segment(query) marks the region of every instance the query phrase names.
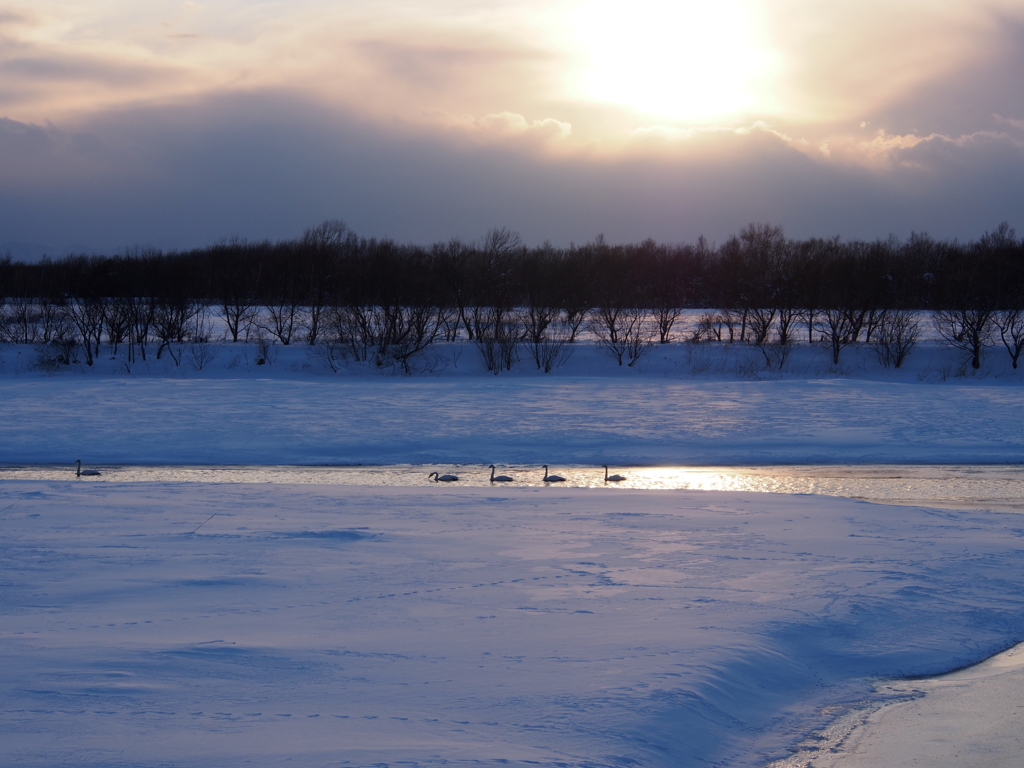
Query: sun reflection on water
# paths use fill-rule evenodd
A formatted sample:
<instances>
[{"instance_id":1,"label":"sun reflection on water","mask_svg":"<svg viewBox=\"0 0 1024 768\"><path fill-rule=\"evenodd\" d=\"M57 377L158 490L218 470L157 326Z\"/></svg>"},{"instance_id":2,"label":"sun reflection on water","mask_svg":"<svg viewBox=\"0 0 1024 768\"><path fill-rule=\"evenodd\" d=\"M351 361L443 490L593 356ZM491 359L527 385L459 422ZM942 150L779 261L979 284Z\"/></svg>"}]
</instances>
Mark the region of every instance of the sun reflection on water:
<instances>
[{"instance_id":1,"label":"sun reflection on water","mask_svg":"<svg viewBox=\"0 0 1024 768\"><path fill-rule=\"evenodd\" d=\"M689 489L694 490L831 495L883 503L953 508L1024 512L1024 465L832 465L716 467L612 467L610 472L626 476L622 482L604 482L604 469L590 466L550 467L550 472L565 477L565 482L543 483L543 469L535 466L501 466L496 472L513 476L515 482L491 484L489 468L476 465L310 466L97 466L100 476L75 478L75 465L8 466L0 466L0 480L71 480L77 482L285 483L302 484L330 484L393 487L551 487L663 490ZM427 477L434 470L459 476L458 482L435 483Z\"/></svg>"}]
</instances>

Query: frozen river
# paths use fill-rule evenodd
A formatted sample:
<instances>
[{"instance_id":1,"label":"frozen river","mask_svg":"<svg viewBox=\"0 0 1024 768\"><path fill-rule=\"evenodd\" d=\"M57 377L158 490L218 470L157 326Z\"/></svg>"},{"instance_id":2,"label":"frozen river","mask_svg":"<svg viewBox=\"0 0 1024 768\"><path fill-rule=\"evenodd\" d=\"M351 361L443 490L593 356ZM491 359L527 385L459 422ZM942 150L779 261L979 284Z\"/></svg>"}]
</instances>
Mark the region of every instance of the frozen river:
<instances>
[{"instance_id":1,"label":"frozen river","mask_svg":"<svg viewBox=\"0 0 1024 768\"><path fill-rule=\"evenodd\" d=\"M835 465L699 467L612 467L610 471L627 477L620 483L605 483L602 468L575 466L550 466L550 472L566 478L559 486L619 489L685 489L825 495L882 503L944 508L1024 512L1024 465ZM449 486L490 486L490 469L476 465L444 465L430 466L405 464L388 466L142 466L120 465L89 467L101 471L100 477L80 477L81 482L152 482L309 484L408 487L431 485L430 472L453 473L460 479ZM0 465L0 479L62 480L74 477L75 465ZM542 469L535 466L499 466L496 473L512 476L515 480L504 487L544 486Z\"/></svg>"}]
</instances>

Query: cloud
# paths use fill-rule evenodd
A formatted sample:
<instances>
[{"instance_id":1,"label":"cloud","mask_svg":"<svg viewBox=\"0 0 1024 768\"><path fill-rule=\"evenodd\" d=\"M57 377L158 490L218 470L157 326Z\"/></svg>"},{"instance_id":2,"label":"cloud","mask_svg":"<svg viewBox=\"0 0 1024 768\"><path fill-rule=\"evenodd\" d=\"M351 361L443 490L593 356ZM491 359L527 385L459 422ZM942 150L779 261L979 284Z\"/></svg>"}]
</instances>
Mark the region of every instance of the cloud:
<instances>
[{"instance_id":1,"label":"cloud","mask_svg":"<svg viewBox=\"0 0 1024 768\"><path fill-rule=\"evenodd\" d=\"M150 86L156 82L168 79L169 73L166 69L136 65L128 66L122 61L114 61L93 57L53 53L49 55L34 55L8 58L0 62L0 73L8 83L13 79L28 81L34 88L40 85L91 82L116 87L145 85Z\"/></svg>"},{"instance_id":2,"label":"cloud","mask_svg":"<svg viewBox=\"0 0 1024 768\"><path fill-rule=\"evenodd\" d=\"M1019 0L905 0L895 3L884 0L834 0L826 4L810 0L776 0L762 18L785 61L786 74L779 94L790 117L802 113L812 122L863 119L859 116L895 106L930 83L947 82L1003 53L1008 42L1007 29L1020 21L1021 11Z\"/></svg>"},{"instance_id":3,"label":"cloud","mask_svg":"<svg viewBox=\"0 0 1024 768\"><path fill-rule=\"evenodd\" d=\"M167 4L159 12L123 0L71 6L40 0L29 11L0 11L0 117L0 227L7 238L28 242L91 243L106 249L143 241L165 246L199 245L225 236L290 237L324 217L345 217L360 232L422 241L459 235L473 239L490 225L512 225L532 242L585 240L602 231L611 239L723 237L749 221L778 221L793 235L840 234L865 238L924 228L939 236L972 237L1003 219L1015 219L1023 193L1024 92L1015 82L1024 67L1024 25L1017 0L909 0L895 4L881 0L776 0L771 4L740 0L761 13L763 37L771 41L785 65L778 78L765 80L765 108L712 120L663 119L571 90L582 65L556 18L564 3L510 2L479 3L449 0L332 3L296 0L286 8L228 0L216 5Z\"/></svg>"},{"instance_id":4,"label":"cloud","mask_svg":"<svg viewBox=\"0 0 1024 768\"><path fill-rule=\"evenodd\" d=\"M641 127L629 131L630 136L641 141L654 140L670 143L694 142L703 139L711 139L717 136L731 135L742 136L758 133L769 134L778 138L788 144L795 145L806 144L805 140L795 139L776 129L766 122L759 120L752 123L731 126L711 125L684 128L656 125Z\"/></svg>"},{"instance_id":5,"label":"cloud","mask_svg":"<svg viewBox=\"0 0 1024 768\"><path fill-rule=\"evenodd\" d=\"M1004 133L985 131L955 138L938 135L932 135L892 149L893 161L940 176L955 170L965 173L976 173L980 171L991 171L997 166L1007 163L1018 167L1024 163L1024 141Z\"/></svg>"},{"instance_id":6,"label":"cloud","mask_svg":"<svg viewBox=\"0 0 1024 768\"><path fill-rule=\"evenodd\" d=\"M514 138L525 138L545 142L568 138L573 133L571 124L552 118L546 118L529 121L522 115L508 111L487 115L478 119L466 119L461 124L466 130L486 139L495 140Z\"/></svg>"},{"instance_id":7,"label":"cloud","mask_svg":"<svg viewBox=\"0 0 1024 768\"><path fill-rule=\"evenodd\" d=\"M436 113L478 116L509 111L525 114L546 111L537 109L557 56L535 34L528 40L520 16L535 4L518 1L493 4L484 15L469 3L431 0L425 3L357 1L341 4L315 0L298 0L285 6L227 1L208 6L160 4L151 7L121 0L69 7L54 0L37 0L30 25L21 11L8 13L9 24L0 24L0 70L5 94L0 92L0 114L28 122L81 116L116 105L131 106L205 94L276 88L294 91L383 120L431 121Z\"/></svg>"},{"instance_id":8,"label":"cloud","mask_svg":"<svg viewBox=\"0 0 1024 768\"><path fill-rule=\"evenodd\" d=\"M1012 80L1024 67L1024 44L1018 0L988 0L983 7L972 0L836 0L825 5L814 0L735 0L758 46L767 46L780 66L756 80L764 98L744 113L706 120L661 120L573 87L593 76L602 50L580 50L579 30L572 27L591 6L571 0L500 0L485 4L453 0L328 3L324 0L297 0L284 6L227 0L216 4L175 3L150 7L122 0L68 7L53 0L38 0L30 13L9 10L10 23L0 27L0 114L29 123L86 119L114 107L130 109L231 92L288 91L384 124L394 120L426 128L443 124L482 139L517 143L544 134L564 148L572 146L593 156L629 156L641 145L651 152L659 142L672 154L719 131L744 130L774 131L801 151L853 163L853 147L863 146L863 163L877 165L880 142L865 141L860 122L884 128L889 136L967 135L994 127L992 114L1024 119L1024 94ZM679 56L656 59L681 70L657 73L655 96L662 85L684 91L700 75L679 64ZM662 4L651 2L633 23L637 45L643 45L644 29L664 22ZM495 116L522 115L526 125Z\"/></svg>"},{"instance_id":9,"label":"cloud","mask_svg":"<svg viewBox=\"0 0 1024 768\"><path fill-rule=\"evenodd\" d=\"M894 97L863 112L863 118L876 126L883 126L891 133L942 134L948 136L966 135L993 127L996 123L996 113L1011 118L1024 118L1024 93L1018 83L1020 71L1024 71L1024 16L1019 11L1017 16L999 15L980 33L971 54L955 68L942 68L929 74Z\"/></svg>"},{"instance_id":10,"label":"cloud","mask_svg":"<svg viewBox=\"0 0 1024 768\"><path fill-rule=\"evenodd\" d=\"M1024 131L1024 120L1020 120L1011 118L1006 118L1000 115L996 114L992 116L998 125L1007 126L1015 129Z\"/></svg>"},{"instance_id":11,"label":"cloud","mask_svg":"<svg viewBox=\"0 0 1024 768\"><path fill-rule=\"evenodd\" d=\"M652 126L631 130L628 136L639 144L656 145L677 152L694 151L694 146L706 144L708 137L736 132L770 134L796 150L816 160L845 166L858 165L873 172L887 172L899 165L929 164L924 158L938 158L935 148L945 146L966 157L971 147L996 142L1006 154L1016 152L1018 133L1024 126L1024 92L1017 86L1018 72L1024 71L1024 21L1003 15L997 28L988 30L985 46L962 68L954 70L941 69L924 76L886 102L877 104L854 122L806 124L785 115L735 125L686 127Z\"/></svg>"},{"instance_id":12,"label":"cloud","mask_svg":"<svg viewBox=\"0 0 1024 768\"><path fill-rule=\"evenodd\" d=\"M835 235L869 238L924 229L939 237L974 237L1005 219L1021 227L1019 201L1024 199L1024 160L1019 143L998 135L980 134L956 142L939 137L885 142L894 160L882 169L829 161L798 151L777 133L763 128L707 134L693 138L695 150L683 156L644 151L595 160L585 153L538 153L529 142L466 141L465 129L395 123L385 125L287 93L266 91L244 94L227 93L177 104L106 112L75 125L51 126L0 120L0 228L7 240L112 251L136 243L168 248L204 245L225 237L286 238L325 218L343 218L360 234L426 242L456 236L474 239L491 225L518 229L529 242L582 243L602 231L612 242L642 240L691 241L702 234L719 241L751 221L774 221L795 237ZM562 128L513 114L484 120L490 130L524 133Z\"/></svg>"},{"instance_id":13,"label":"cloud","mask_svg":"<svg viewBox=\"0 0 1024 768\"><path fill-rule=\"evenodd\" d=\"M41 23L41 18L35 7L30 8L26 6L16 7L7 4L6 7L0 7L0 29L9 33L16 28L21 28L37 26Z\"/></svg>"},{"instance_id":14,"label":"cloud","mask_svg":"<svg viewBox=\"0 0 1024 768\"><path fill-rule=\"evenodd\" d=\"M34 123L53 117L105 109L111 106L188 90L188 71L179 64L148 55L143 50L120 42L108 45L95 41L91 35L83 35L84 42L69 44L54 38L54 19L7 11L8 24L0 20L0 115Z\"/></svg>"},{"instance_id":15,"label":"cloud","mask_svg":"<svg viewBox=\"0 0 1024 768\"><path fill-rule=\"evenodd\" d=\"M369 63L386 80L397 80L408 86L420 89L425 88L436 91L473 78L474 74L484 70L491 70L495 67L520 61L526 53L521 49L512 48L497 41L490 45L468 45L467 41L439 42L432 45L425 45L421 42L390 40L358 40L352 43L352 48Z\"/></svg>"}]
</instances>

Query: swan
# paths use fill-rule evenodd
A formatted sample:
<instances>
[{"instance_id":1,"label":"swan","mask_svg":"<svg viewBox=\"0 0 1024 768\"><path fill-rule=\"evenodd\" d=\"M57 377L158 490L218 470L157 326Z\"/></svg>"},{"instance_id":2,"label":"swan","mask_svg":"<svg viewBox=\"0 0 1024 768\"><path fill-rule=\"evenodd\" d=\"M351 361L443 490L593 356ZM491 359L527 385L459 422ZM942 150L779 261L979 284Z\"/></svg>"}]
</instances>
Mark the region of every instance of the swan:
<instances>
[{"instance_id":1,"label":"swan","mask_svg":"<svg viewBox=\"0 0 1024 768\"><path fill-rule=\"evenodd\" d=\"M544 473L543 482L565 482L566 478L556 475L548 475L548 466L543 464Z\"/></svg>"},{"instance_id":2,"label":"swan","mask_svg":"<svg viewBox=\"0 0 1024 768\"><path fill-rule=\"evenodd\" d=\"M618 474L610 475L609 477L608 470L608 465L602 465L605 470L605 475L604 482L620 482L626 480L626 477Z\"/></svg>"},{"instance_id":3,"label":"swan","mask_svg":"<svg viewBox=\"0 0 1024 768\"><path fill-rule=\"evenodd\" d=\"M514 478L510 476L506 475L501 475L495 476L495 465L491 464L489 467L491 470L490 482L513 482Z\"/></svg>"},{"instance_id":4,"label":"swan","mask_svg":"<svg viewBox=\"0 0 1024 768\"><path fill-rule=\"evenodd\" d=\"M434 478L434 482L451 482L459 480L458 476L450 474L440 475L436 471L428 475L428 480L430 477Z\"/></svg>"},{"instance_id":5,"label":"swan","mask_svg":"<svg viewBox=\"0 0 1024 768\"><path fill-rule=\"evenodd\" d=\"M83 470L81 467L81 459L76 460L76 477L87 476L100 476L101 472L97 470L91 469L87 469Z\"/></svg>"}]
</instances>

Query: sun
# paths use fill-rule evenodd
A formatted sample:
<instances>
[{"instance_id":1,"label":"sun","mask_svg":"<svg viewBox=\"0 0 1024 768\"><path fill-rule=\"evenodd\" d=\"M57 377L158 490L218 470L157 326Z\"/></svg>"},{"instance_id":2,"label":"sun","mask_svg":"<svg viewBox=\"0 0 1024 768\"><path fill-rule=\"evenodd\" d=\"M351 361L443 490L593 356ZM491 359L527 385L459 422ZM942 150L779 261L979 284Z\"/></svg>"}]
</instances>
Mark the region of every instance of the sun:
<instances>
[{"instance_id":1,"label":"sun","mask_svg":"<svg viewBox=\"0 0 1024 768\"><path fill-rule=\"evenodd\" d=\"M595 0L574 6L569 31L578 67L570 76L570 90L575 98L622 106L643 113L685 123L701 123L770 110L770 81L778 69L777 55L757 36L756 18L750 7L739 0L661 2L657 0L634 0L628 3L611 0Z\"/></svg>"}]
</instances>

